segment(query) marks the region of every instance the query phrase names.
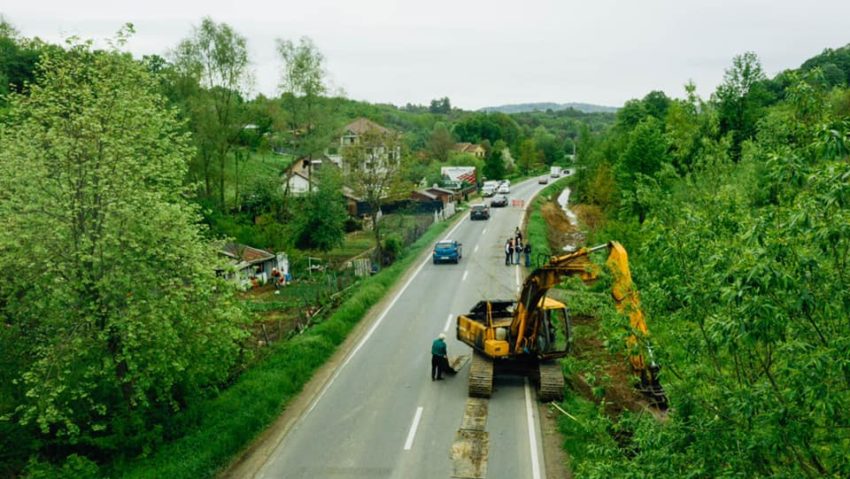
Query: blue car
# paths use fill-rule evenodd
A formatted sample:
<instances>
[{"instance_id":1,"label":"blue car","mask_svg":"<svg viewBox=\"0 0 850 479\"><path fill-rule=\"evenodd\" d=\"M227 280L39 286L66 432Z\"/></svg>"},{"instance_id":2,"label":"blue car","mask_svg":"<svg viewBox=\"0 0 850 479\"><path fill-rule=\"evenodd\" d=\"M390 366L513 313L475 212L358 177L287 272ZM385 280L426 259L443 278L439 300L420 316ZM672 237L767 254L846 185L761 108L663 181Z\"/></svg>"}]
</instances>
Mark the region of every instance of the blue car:
<instances>
[{"instance_id":1,"label":"blue car","mask_svg":"<svg viewBox=\"0 0 850 479\"><path fill-rule=\"evenodd\" d=\"M433 263L436 264L440 262L448 262L459 263L462 257L462 244L454 240L447 240L443 241L436 242L433 252Z\"/></svg>"}]
</instances>

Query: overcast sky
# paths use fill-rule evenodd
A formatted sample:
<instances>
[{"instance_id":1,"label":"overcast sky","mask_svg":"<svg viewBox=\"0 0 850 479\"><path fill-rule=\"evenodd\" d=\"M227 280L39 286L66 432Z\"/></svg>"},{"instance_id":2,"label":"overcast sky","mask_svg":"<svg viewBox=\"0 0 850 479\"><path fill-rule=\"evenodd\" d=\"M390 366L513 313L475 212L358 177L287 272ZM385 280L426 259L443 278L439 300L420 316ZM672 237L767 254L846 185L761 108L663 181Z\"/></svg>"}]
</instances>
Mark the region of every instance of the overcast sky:
<instances>
[{"instance_id":1,"label":"overcast sky","mask_svg":"<svg viewBox=\"0 0 850 479\"><path fill-rule=\"evenodd\" d=\"M708 97L720 81L733 56L747 51L757 52L768 75L799 66L801 62L828 47L835 48L850 43L850 0L722 0L708 1L664 0L623 1L605 0L408 0L282 0L274 2L170 0L60 0L5 1L0 13L24 35L57 42L70 35L96 39L110 38L125 22L133 22L137 32L127 47L135 54L166 54L206 16L229 24L248 39L255 80L254 92L276 95L280 64L274 49L274 38L294 39L310 36L326 57L326 67L332 84L353 99L396 104L428 104L431 99L449 96L453 105L466 109L525 102L582 102L615 106L659 88L671 96L682 96L684 83L693 79L701 96Z\"/></svg>"}]
</instances>

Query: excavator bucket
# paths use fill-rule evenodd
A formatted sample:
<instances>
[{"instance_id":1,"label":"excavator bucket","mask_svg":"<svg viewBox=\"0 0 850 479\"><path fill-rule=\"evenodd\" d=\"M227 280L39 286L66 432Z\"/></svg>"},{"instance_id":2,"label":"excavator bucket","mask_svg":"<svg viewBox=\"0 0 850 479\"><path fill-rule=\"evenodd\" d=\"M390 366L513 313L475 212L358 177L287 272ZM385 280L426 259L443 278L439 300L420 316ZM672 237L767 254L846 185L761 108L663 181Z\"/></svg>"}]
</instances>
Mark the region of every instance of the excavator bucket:
<instances>
[{"instance_id":1,"label":"excavator bucket","mask_svg":"<svg viewBox=\"0 0 850 479\"><path fill-rule=\"evenodd\" d=\"M460 372L470 361L470 355L466 355L452 356L449 357L449 364L454 373Z\"/></svg>"}]
</instances>

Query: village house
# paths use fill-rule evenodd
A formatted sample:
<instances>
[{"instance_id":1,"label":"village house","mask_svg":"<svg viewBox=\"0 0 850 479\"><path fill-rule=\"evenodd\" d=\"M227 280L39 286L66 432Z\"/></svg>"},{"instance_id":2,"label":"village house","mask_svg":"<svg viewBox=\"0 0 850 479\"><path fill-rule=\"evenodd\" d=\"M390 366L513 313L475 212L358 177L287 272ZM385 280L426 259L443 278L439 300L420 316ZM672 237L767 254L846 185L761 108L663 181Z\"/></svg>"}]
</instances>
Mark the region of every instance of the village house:
<instances>
[{"instance_id":1,"label":"village house","mask_svg":"<svg viewBox=\"0 0 850 479\"><path fill-rule=\"evenodd\" d=\"M296 196L305 194L315 187L315 181L314 174L326 165L331 165L335 166L331 159L324 155L314 158L301 158L292 163L282 175L281 180L284 188L288 188L289 193Z\"/></svg>"},{"instance_id":2,"label":"village house","mask_svg":"<svg viewBox=\"0 0 850 479\"><path fill-rule=\"evenodd\" d=\"M429 194L433 196L440 201L445 205L452 203L458 200L460 196L457 192L435 186L423 190L424 192Z\"/></svg>"},{"instance_id":3,"label":"village house","mask_svg":"<svg viewBox=\"0 0 850 479\"><path fill-rule=\"evenodd\" d=\"M482 146L478 144L466 143L456 143L453 148L453 150L462 153L467 153L472 155L478 158L484 158L486 154L486 150Z\"/></svg>"},{"instance_id":4,"label":"village house","mask_svg":"<svg viewBox=\"0 0 850 479\"><path fill-rule=\"evenodd\" d=\"M350 165L345 165L344 154L345 148L359 145L364 135L371 134L382 136L389 136L397 133L366 118L361 117L344 126L337 143L326 150L326 157L346 172L350 171ZM369 157L366 166L373 168L384 168L391 162L398 161L401 156L401 149L399 145L394 148L387 148L384 144L371 149L368 153Z\"/></svg>"}]
</instances>

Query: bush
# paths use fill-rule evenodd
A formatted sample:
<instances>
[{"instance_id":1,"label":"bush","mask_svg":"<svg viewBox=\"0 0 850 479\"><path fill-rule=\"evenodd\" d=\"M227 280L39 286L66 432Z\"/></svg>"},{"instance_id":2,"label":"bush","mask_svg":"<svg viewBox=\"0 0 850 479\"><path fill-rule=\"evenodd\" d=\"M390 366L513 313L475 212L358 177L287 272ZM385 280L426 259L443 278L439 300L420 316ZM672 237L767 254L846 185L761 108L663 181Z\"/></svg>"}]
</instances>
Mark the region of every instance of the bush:
<instances>
[{"instance_id":1,"label":"bush","mask_svg":"<svg viewBox=\"0 0 850 479\"><path fill-rule=\"evenodd\" d=\"M384 256L384 264L392 264L400 254L403 248L403 239L397 234L390 234L384 240L383 248Z\"/></svg>"},{"instance_id":2,"label":"bush","mask_svg":"<svg viewBox=\"0 0 850 479\"><path fill-rule=\"evenodd\" d=\"M349 216L344 223L344 229L346 233L349 233L362 230L363 227L362 222L359 218L354 218L356 217Z\"/></svg>"}]
</instances>

